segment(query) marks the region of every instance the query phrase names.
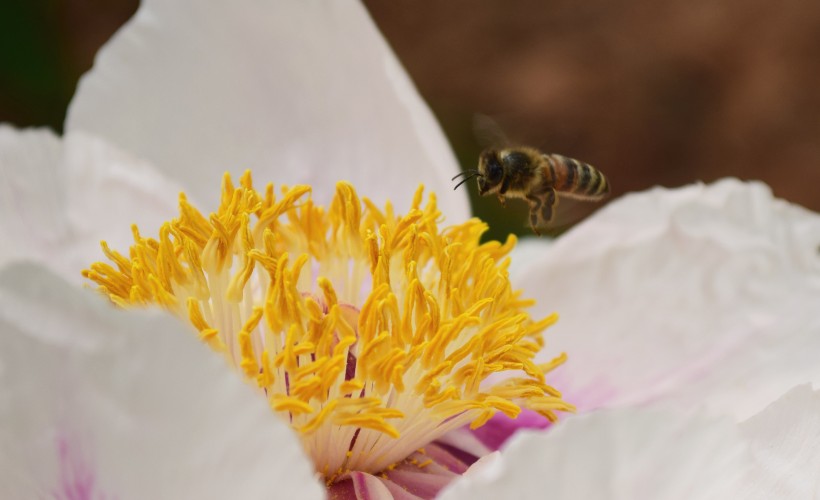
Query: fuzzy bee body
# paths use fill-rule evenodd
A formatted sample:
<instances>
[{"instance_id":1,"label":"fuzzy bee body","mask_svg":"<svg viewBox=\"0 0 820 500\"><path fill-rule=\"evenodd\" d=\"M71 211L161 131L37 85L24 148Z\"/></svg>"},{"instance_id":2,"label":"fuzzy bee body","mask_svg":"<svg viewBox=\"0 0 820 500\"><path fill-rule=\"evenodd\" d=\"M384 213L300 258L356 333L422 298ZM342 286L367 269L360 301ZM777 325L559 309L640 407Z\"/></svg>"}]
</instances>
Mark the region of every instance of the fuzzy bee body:
<instances>
[{"instance_id":1,"label":"fuzzy bee body","mask_svg":"<svg viewBox=\"0 0 820 500\"><path fill-rule=\"evenodd\" d=\"M480 155L478 168L464 172L455 177L466 176L456 187L472 177L477 177L479 194L483 196L495 194L503 205L508 197L525 199L530 206L530 224L535 234L540 234L537 228L546 226L552 219L557 201L556 192L563 196L588 201L597 201L607 196L610 190L609 184L605 176L591 165L557 154L547 154L530 147L519 147L500 149L487 149Z\"/></svg>"}]
</instances>

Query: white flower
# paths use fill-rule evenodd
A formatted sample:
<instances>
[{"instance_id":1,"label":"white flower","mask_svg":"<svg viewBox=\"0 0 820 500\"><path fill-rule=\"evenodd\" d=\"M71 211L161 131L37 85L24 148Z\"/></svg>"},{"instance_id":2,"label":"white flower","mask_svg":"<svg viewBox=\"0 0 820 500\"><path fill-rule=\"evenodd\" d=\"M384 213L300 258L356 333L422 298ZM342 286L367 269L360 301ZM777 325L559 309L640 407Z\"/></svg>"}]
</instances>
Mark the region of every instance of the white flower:
<instances>
[{"instance_id":1,"label":"white flower","mask_svg":"<svg viewBox=\"0 0 820 500\"><path fill-rule=\"evenodd\" d=\"M46 132L0 128L0 234L0 442L0 495L4 498L210 498L319 497L324 493L289 427L275 419L266 402L181 327L163 318L107 309L98 297L78 289L79 271L96 259L101 238L120 250L130 242L132 221L150 235L176 211L177 192L184 189L196 206L216 208L215 188L224 171L253 168L256 179L284 184L311 183L314 199L329 202L337 180L348 180L380 206L389 198L400 213L409 209L419 182L442 195L437 200L449 223L464 221L469 210L462 193L451 193L447 181L458 170L440 131L360 5L354 3L250 2L222 3L145 1L135 18L101 50L93 71L83 79L70 109L63 139ZM817 381L820 327L810 308L818 299L818 216L773 199L765 187L728 181L713 186L644 193L617 201L555 243L522 247L513 282L539 299L535 318L558 310L563 317L549 339L571 355L553 383L583 410L610 409L570 418L550 432L518 435L501 454L486 455L448 494L582 498L721 498L729 496L811 495L816 461L818 396L803 384ZM388 488L374 476L361 477L360 487L377 497Z\"/></svg>"}]
</instances>

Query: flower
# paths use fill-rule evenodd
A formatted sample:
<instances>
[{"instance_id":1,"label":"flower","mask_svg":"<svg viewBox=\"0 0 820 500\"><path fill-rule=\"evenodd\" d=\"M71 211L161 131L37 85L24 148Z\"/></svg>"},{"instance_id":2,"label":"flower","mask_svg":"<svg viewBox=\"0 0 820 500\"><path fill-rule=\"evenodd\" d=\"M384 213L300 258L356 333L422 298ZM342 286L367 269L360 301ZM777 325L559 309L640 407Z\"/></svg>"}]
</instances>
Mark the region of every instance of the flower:
<instances>
[{"instance_id":1,"label":"flower","mask_svg":"<svg viewBox=\"0 0 820 500\"><path fill-rule=\"evenodd\" d=\"M132 239L126 222L157 229L173 210L175 194L184 188L196 206L209 206L211 189L225 169L254 167L257 176L291 185L312 184L314 199L330 200L337 179L346 179L373 197L374 206L410 207L419 181L442 194L456 166L434 122L359 4L225 3L147 1L132 21L100 53L94 70L82 81L69 113L65 136L0 127L0 165L2 169L0 279L0 493L9 498L129 498L321 497L324 493L290 428L272 418L267 402L224 367L224 363L173 323L145 314L109 310L75 287L77 271L97 255L100 238L121 249ZM512 256L513 284L539 299L537 307L557 308L563 320L549 331L570 356L551 380L586 412L545 433L518 433L507 447L478 461L445 495L506 492L509 496L578 495L666 498L741 495L811 497L817 463L816 394L802 384L815 382L818 326L811 309L817 298L817 216L774 199L764 187L730 181L711 186L642 193L617 201L555 243L538 242ZM450 192L437 203L450 224L467 218L466 199ZM371 493L384 493L377 483L361 478Z\"/></svg>"},{"instance_id":2,"label":"flower","mask_svg":"<svg viewBox=\"0 0 820 500\"><path fill-rule=\"evenodd\" d=\"M328 209L313 204L307 186L284 187L279 199L269 183L264 195L254 189L249 171L236 189L226 175L219 209L207 219L180 195L180 217L161 226L159 239L146 238L134 227L134 242L127 257L102 245L110 263L98 262L85 272L116 305L156 304L185 319L199 331L199 336L257 387L275 412L297 432L317 472L332 489L354 473L383 474L386 485L430 492L430 475L440 483L456 476L447 467L459 459L442 448L431 454L423 449L463 426L481 427L498 411L514 419L526 408L554 422L558 411L572 411L555 389L546 384L544 374L564 362L563 355L539 367L531 361L544 345L540 332L555 321L556 314L534 322L522 307L531 304L510 288L504 257L516 242L478 244L486 225L475 219L440 231L435 196L423 207L420 188L407 215L396 215L389 204L383 212L366 199L362 203L353 187L341 181ZM506 373L506 379L489 384L488 376Z\"/></svg>"}]
</instances>

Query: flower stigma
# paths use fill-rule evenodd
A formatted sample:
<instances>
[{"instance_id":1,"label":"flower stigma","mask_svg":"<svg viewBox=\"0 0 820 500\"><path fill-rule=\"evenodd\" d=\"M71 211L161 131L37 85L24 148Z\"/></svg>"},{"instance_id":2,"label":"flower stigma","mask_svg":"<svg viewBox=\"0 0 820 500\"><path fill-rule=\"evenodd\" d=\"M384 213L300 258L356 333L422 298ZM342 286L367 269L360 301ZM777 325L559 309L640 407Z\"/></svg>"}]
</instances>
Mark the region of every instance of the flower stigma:
<instances>
[{"instance_id":1,"label":"flower stigma","mask_svg":"<svg viewBox=\"0 0 820 500\"><path fill-rule=\"evenodd\" d=\"M253 188L250 172L244 173L237 188L225 174L219 208L207 219L180 194L180 216L162 225L158 239L145 237L132 226L134 242L127 257L101 244L109 263L97 262L82 273L121 308L156 304L192 324L202 341L218 353L268 400L272 410L294 429L317 470L329 485L353 471L375 474L395 466L447 432L464 426L481 427L498 411L514 419L525 407L554 422L557 412L574 410L545 380L545 374L565 360L564 354L547 364L535 364L534 356L544 345L541 332L557 320L557 314L536 321L524 310L533 304L512 288L508 278L509 254L517 241L479 243L486 226L478 218L440 230L435 194L422 206L423 186L417 190L408 213L398 216L389 201L382 210L345 182L338 183L329 209L313 203L310 186L283 187L278 198L271 183L262 194Z\"/></svg>"}]
</instances>

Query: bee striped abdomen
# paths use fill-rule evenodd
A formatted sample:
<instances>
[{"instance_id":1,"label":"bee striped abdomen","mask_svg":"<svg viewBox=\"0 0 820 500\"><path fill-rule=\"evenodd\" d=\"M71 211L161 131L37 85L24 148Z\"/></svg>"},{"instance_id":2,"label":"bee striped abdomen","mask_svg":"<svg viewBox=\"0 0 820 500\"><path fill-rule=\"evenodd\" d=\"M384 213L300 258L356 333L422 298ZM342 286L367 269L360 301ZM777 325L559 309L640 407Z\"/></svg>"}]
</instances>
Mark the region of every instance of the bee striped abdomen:
<instances>
[{"instance_id":1,"label":"bee striped abdomen","mask_svg":"<svg viewBox=\"0 0 820 500\"><path fill-rule=\"evenodd\" d=\"M556 154L545 155L549 165L555 189L567 196L593 200L602 198L609 193L609 185L605 176L595 168L590 165L571 158Z\"/></svg>"},{"instance_id":2,"label":"bee striped abdomen","mask_svg":"<svg viewBox=\"0 0 820 500\"><path fill-rule=\"evenodd\" d=\"M608 195L610 191L610 187L606 178L606 176L599 171L593 169L594 174L597 178L595 182L590 185L589 195L597 199Z\"/></svg>"}]
</instances>

